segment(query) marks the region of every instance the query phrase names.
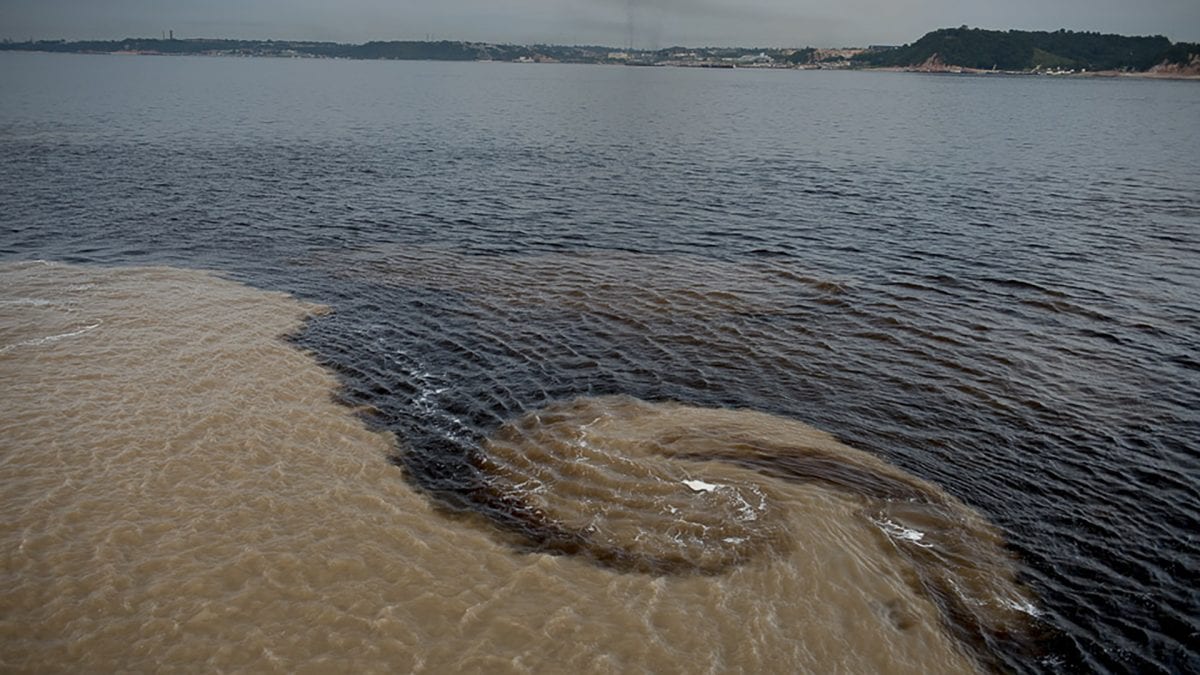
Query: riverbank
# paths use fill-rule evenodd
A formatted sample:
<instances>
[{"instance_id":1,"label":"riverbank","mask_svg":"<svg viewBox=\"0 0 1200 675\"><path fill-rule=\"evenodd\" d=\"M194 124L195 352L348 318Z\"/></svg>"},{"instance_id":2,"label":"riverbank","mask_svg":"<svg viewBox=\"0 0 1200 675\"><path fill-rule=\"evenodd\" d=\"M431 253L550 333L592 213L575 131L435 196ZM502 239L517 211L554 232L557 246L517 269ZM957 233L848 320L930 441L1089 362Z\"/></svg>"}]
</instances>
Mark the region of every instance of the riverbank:
<instances>
[{"instance_id":1,"label":"riverbank","mask_svg":"<svg viewBox=\"0 0 1200 675\"><path fill-rule=\"evenodd\" d=\"M375 60L463 61L529 63L559 63L708 68L827 69L859 69L970 74L1132 76L1178 79L1200 79L1200 46L1188 43L1172 43L1164 37L1132 37L1068 32L989 31L963 28L933 31L910 45L826 48L802 47L671 47L659 49L612 48L604 46L520 45L456 41L376 41L360 44L308 41L244 40L200 38L127 38L119 40L0 42L0 51L20 51L128 55L178 55Z\"/></svg>"},{"instance_id":2,"label":"riverbank","mask_svg":"<svg viewBox=\"0 0 1200 675\"><path fill-rule=\"evenodd\" d=\"M1149 71L1002 70L980 69L941 64L913 66L862 67L843 63L796 64L762 63L739 63L704 61L643 62L630 60L570 61L546 58L532 58L509 61L490 59L369 59L339 56L322 56L276 53L207 52L186 52L174 53L138 50L94 51L50 51L35 49L10 49L0 51L28 53L62 53L98 56L190 56L238 58L339 60L451 61L485 63L554 64L679 68L693 69L819 71L843 71L889 73L912 73L953 75L1073 78L1121 78L1200 81L1200 67L1176 67L1166 66Z\"/></svg>"},{"instance_id":3,"label":"riverbank","mask_svg":"<svg viewBox=\"0 0 1200 675\"><path fill-rule=\"evenodd\" d=\"M845 69L865 72L938 74L949 75L994 76L1025 77L1066 78L1074 79L1079 78L1146 79L1200 81L1200 72L1189 70L1168 70L1139 72L1107 70L1103 71L1040 71L1036 70L1020 71L989 70L954 67L941 68L897 67L859 68Z\"/></svg>"}]
</instances>

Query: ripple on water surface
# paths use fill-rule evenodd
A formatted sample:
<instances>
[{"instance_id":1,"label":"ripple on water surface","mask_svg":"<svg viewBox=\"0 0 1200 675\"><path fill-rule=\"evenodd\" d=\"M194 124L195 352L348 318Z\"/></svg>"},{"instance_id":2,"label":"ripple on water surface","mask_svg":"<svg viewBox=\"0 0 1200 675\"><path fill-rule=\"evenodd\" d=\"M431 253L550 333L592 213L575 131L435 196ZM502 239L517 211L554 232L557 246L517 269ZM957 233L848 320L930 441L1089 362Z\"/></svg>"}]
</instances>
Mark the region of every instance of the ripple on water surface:
<instances>
[{"instance_id":1,"label":"ripple on water surface","mask_svg":"<svg viewBox=\"0 0 1200 675\"><path fill-rule=\"evenodd\" d=\"M752 670L963 672L984 663L996 637L1025 629L1030 598L1018 584L997 533L975 513L929 484L799 423L761 413L648 403L625 397L568 400L508 421L479 446L479 516L449 513L401 480L387 458L404 453L405 441L370 431L330 398L336 380L280 337L323 308L200 273L163 268L102 269L24 262L3 267L1 371L5 379L3 541L7 554L4 666L15 669L141 669L168 663L279 671L336 665L357 670L581 668L617 672L636 664L654 670L705 670L729 662Z\"/></svg>"}]
</instances>

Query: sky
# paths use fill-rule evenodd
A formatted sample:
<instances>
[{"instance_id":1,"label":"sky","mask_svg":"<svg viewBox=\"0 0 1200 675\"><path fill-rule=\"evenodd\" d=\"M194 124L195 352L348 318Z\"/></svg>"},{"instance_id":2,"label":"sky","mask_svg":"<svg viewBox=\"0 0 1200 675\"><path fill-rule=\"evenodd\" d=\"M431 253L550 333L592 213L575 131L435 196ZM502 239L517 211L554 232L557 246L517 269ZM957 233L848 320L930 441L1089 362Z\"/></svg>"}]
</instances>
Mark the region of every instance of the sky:
<instances>
[{"instance_id":1,"label":"sky","mask_svg":"<svg viewBox=\"0 0 1200 675\"><path fill-rule=\"evenodd\" d=\"M57 0L0 0L0 39L118 39L126 37L156 37L171 29L177 37L206 37L325 40L357 43L371 40L440 39L529 44L533 43L627 45L631 37L636 48L658 48L676 45L805 46L828 47L910 43L934 28L964 26L1000 29L1054 30L1062 28L1134 35L1163 34L1175 41L1200 42L1200 0L861 0L511 0Z\"/></svg>"}]
</instances>

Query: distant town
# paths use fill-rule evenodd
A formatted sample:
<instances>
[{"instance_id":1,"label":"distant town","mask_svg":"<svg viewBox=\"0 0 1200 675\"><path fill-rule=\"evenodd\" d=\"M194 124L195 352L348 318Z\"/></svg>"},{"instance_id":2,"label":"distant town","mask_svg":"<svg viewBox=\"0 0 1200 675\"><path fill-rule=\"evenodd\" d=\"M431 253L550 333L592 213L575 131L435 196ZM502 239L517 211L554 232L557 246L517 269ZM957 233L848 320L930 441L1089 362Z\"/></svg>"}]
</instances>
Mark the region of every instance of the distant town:
<instances>
[{"instance_id":1,"label":"distant town","mask_svg":"<svg viewBox=\"0 0 1200 675\"><path fill-rule=\"evenodd\" d=\"M160 38L133 38L105 41L0 41L0 50L112 54L465 61L528 63L572 63L709 68L872 69L962 73L1087 74L1140 74L1200 78L1200 43L1173 43L1163 36L1133 37L1061 30L1053 32L984 30L965 27L933 31L911 44L837 48L675 47L654 50L597 46L516 45L455 41L382 41L353 44L312 41L243 40L192 38L178 38L166 30Z\"/></svg>"},{"instance_id":2,"label":"distant town","mask_svg":"<svg viewBox=\"0 0 1200 675\"><path fill-rule=\"evenodd\" d=\"M866 48L825 49L803 48L691 48L679 47L651 50L597 46L515 45L451 41L393 41L359 44L301 41L203 39L176 39L172 36L164 39L133 38L116 41L36 41L0 43L0 50L17 50L84 53L161 55L177 54L219 56L467 61L492 61L522 63L572 63L721 68L749 67L762 68L845 68ZM891 47L879 46L868 49L887 49Z\"/></svg>"}]
</instances>

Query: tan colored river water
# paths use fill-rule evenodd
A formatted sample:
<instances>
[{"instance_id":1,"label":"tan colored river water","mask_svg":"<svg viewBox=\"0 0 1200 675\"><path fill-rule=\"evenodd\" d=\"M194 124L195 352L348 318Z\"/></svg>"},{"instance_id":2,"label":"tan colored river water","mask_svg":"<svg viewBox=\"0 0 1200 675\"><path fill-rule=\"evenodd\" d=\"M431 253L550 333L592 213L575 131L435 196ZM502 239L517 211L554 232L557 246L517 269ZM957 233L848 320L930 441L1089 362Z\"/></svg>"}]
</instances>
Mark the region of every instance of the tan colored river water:
<instances>
[{"instance_id":1,"label":"tan colored river water","mask_svg":"<svg viewBox=\"0 0 1200 675\"><path fill-rule=\"evenodd\" d=\"M281 338L322 308L197 272L163 268L101 269L34 262L0 266L0 551L0 670L11 671L224 670L250 672L815 672L960 673L977 669L969 636L1019 631L1029 599L1017 585L998 536L978 515L932 486L794 421L751 412L706 410L619 397L570 401L510 422L485 445L492 500L517 506L543 538L533 542L476 517L449 517L411 488L387 456L404 450L404 441L371 431L332 399L336 378Z\"/></svg>"}]
</instances>

